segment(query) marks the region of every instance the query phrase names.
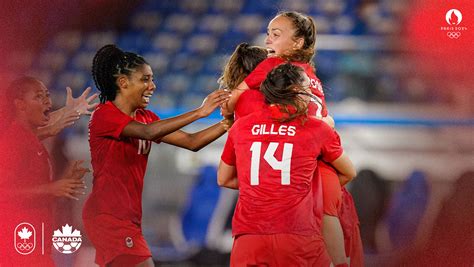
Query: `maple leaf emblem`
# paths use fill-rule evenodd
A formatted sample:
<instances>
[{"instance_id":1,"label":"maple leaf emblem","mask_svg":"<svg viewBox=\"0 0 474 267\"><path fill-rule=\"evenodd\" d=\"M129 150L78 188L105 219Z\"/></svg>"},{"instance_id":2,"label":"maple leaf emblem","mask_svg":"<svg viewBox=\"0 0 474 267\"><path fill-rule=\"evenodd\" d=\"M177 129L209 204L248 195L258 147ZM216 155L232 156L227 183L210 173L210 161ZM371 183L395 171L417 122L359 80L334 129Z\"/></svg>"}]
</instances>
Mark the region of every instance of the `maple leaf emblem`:
<instances>
[{"instance_id":1,"label":"maple leaf emblem","mask_svg":"<svg viewBox=\"0 0 474 267\"><path fill-rule=\"evenodd\" d=\"M25 243L27 238L28 240L31 237L32 233L31 231L30 231L25 227L24 226L20 232L18 232L18 234L20 237L20 238L24 240Z\"/></svg>"},{"instance_id":2,"label":"maple leaf emblem","mask_svg":"<svg viewBox=\"0 0 474 267\"><path fill-rule=\"evenodd\" d=\"M53 236L59 237L62 236L81 236L80 231L76 230L72 231L72 226L70 226L67 224L64 226L62 226L62 233L60 230L56 230L53 232Z\"/></svg>"}]
</instances>

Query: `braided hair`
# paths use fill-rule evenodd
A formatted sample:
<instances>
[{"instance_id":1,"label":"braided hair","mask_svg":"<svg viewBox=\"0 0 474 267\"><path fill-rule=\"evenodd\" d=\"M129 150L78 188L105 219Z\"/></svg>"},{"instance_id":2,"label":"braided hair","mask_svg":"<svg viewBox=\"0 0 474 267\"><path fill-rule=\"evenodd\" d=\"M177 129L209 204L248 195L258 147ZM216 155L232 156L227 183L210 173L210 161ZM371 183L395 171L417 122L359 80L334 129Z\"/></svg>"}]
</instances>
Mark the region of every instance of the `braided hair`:
<instances>
[{"instance_id":1,"label":"braided hair","mask_svg":"<svg viewBox=\"0 0 474 267\"><path fill-rule=\"evenodd\" d=\"M294 39L300 38L304 38L304 43L302 48L293 52L292 54L287 56L282 56L289 61L295 61L304 62L312 64L312 60L315 54L316 34L316 26L313 19L309 16L304 15L298 12L290 11L292 12L281 12L276 16L282 16L288 18L292 23L295 29Z\"/></svg>"},{"instance_id":2,"label":"braided hair","mask_svg":"<svg viewBox=\"0 0 474 267\"><path fill-rule=\"evenodd\" d=\"M288 114L288 116L279 120L281 122L290 121L299 116L306 114L308 108L307 101L304 100L302 96L314 97L310 92L309 94L303 86L304 78L304 70L300 67L287 62L274 68L267 76L261 85L260 90L264 95L266 104L275 104L279 105L282 112ZM289 108L295 108L291 112Z\"/></svg>"},{"instance_id":3,"label":"braided hair","mask_svg":"<svg viewBox=\"0 0 474 267\"><path fill-rule=\"evenodd\" d=\"M267 58L267 50L262 47L256 46L252 46L247 43L242 43L238 45L226 64L222 75L218 81L221 87L225 88L234 89L249 75L260 62Z\"/></svg>"},{"instance_id":4,"label":"braided hair","mask_svg":"<svg viewBox=\"0 0 474 267\"><path fill-rule=\"evenodd\" d=\"M116 94L119 88L116 82L117 78L121 75L130 76L136 69L138 67L144 64L148 64L143 57L135 53L123 51L116 46L111 44L109 44L98 50L93 59L92 70L92 75L96 86L100 93L99 99L101 103L105 103L107 101L111 101L115 100Z\"/></svg>"}]
</instances>

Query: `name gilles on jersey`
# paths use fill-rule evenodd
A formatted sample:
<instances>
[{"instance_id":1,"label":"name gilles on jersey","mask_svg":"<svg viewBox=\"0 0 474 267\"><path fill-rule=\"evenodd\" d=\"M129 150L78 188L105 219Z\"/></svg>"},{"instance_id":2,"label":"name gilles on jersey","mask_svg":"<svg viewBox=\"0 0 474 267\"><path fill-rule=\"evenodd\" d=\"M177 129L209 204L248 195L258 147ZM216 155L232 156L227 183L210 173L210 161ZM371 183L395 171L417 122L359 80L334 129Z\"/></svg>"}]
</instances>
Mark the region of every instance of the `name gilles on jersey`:
<instances>
[{"instance_id":1,"label":"name gilles on jersey","mask_svg":"<svg viewBox=\"0 0 474 267\"><path fill-rule=\"evenodd\" d=\"M295 126L291 126L283 125L277 126L273 124L268 125L266 124L257 124L253 126L251 130L252 135L280 135L295 136L296 132L296 128Z\"/></svg>"}]
</instances>

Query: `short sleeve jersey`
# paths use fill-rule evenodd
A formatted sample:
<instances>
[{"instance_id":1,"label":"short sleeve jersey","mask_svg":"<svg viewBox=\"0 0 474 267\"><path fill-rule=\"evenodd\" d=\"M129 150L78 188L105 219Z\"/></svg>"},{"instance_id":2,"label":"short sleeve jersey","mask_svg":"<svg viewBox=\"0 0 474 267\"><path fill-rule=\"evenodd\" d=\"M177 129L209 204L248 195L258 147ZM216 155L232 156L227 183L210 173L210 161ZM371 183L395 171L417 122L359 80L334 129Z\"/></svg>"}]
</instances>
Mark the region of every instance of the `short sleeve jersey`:
<instances>
[{"instance_id":1,"label":"short sleeve jersey","mask_svg":"<svg viewBox=\"0 0 474 267\"><path fill-rule=\"evenodd\" d=\"M43 224L45 233L52 232L54 223L53 208L54 208L53 197L51 194L27 194L28 190L42 186L52 182L52 168L47 150L37 137L34 132L18 123L14 121L0 136L0 150L5 153L0 156L0 210L6 215L0 222L0 252L4 257L0 256L0 267L4 263L9 266L7 261L18 262L18 257L37 257L41 256L41 249L34 250L27 256L18 254L13 246L18 239L18 235L13 235L16 226L26 221L38 230ZM43 244L45 249L44 252L47 255L51 253L51 239L46 239ZM41 246L41 240L36 238L36 247ZM34 241L31 238L28 242Z\"/></svg>"},{"instance_id":2,"label":"short sleeve jersey","mask_svg":"<svg viewBox=\"0 0 474 267\"><path fill-rule=\"evenodd\" d=\"M262 234L291 233L303 235L311 235L318 231L317 226L317 219L312 212L314 203L311 185L319 156L328 161L333 161L341 155L342 149L338 143L332 129L320 120L310 117L305 118L304 124L300 118L284 123L277 122L273 118L282 116L277 106L268 106L264 109L253 113L238 120L231 129L221 158L226 164L235 166L238 174L239 188L239 196L233 219L233 235L246 234Z\"/></svg>"},{"instance_id":3,"label":"short sleeve jersey","mask_svg":"<svg viewBox=\"0 0 474 267\"><path fill-rule=\"evenodd\" d=\"M89 123L89 142L91 154L94 180L92 192L84 206L83 217L88 218L101 214L108 214L124 220L129 220L140 225L142 213L142 196L144 177L151 145L150 141L127 137L121 137L121 133L127 124L134 120L141 123L147 124L160 119L153 112L142 109L137 110L134 118L120 111L111 101L99 105L94 112Z\"/></svg>"},{"instance_id":4,"label":"short sleeve jersey","mask_svg":"<svg viewBox=\"0 0 474 267\"><path fill-rule=\"evenodd\" d=\"M300 62L293 62L291 63L302 68L310 79L310 87L315 99L312 99L310 104L308 107L308 114L319 118L327 116L328 113L326 105L325 98L321 83L319 79L316 75L312 66L306 63ZM266 78L267 74L274 68L279 65L287 61L278 57L272 57L264 60L245 78L245 82L250 89L259 90L262 83ZM239 118L249 114L259 109L262 105L256 104L259 99L264 100L264 96L260 93L261 97L255 96L255 92L249 92L245 91L240 97L236 105L235 115L236 113L236 118Z\"/></svg>"}]
</instances>

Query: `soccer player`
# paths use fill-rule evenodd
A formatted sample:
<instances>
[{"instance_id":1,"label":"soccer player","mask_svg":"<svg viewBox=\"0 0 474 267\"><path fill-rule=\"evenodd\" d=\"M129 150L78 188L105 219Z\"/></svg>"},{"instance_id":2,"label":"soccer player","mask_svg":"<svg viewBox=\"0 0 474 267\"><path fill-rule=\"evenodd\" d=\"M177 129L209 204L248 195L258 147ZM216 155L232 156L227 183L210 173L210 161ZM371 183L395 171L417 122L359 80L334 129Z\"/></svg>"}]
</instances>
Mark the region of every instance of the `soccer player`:
<instances>
[{"instance_id":1,"label":"soccer player","mask_svg":"<svg viewBox=\"0 0 474 267\"><path fill-rule=\"evenodd\" d=\"M237 120L229 132L229 136L224 149L218 171L218 185L239 190L239 197L233 219L233 234L235 238L231 256L231 266L329 266L330 260L326 253L315 216L310 212L313 208L312 181L319 155L349 179L355 176L355 170L347 156L345 155L333 130L325 123L307 114L309 98L313 97L309 90L310 80L301 67L287 63L278 66L270 72L261 87L267 106L263 109L250 114Z\"/></svg>"},{"instance_id":2,"label":"soccer player","mask_svg":"<svg viewBox=\"0 0 474 267\"><path fill-rule=\"evenodd\" d=\"M242 92L238 87L250 73L252 73L259 63L267 59L268 53L265 48L257 46L252 46L246 43L241 43L236 48L230 57L224 68L222 75L218 81L221 87L229 90L237 94L241 94ZM259 110L264 107L264 99L262 94L257 90L248 90L245 95L245 99L237 103L235 110L235 118L232 114L228 114L228 119L233 120L238 119L240 115L247 115L254 111ZM227 110L224 108L228 105L224 104L222 110L224 114Z\"/></svg>"},{"instance_id":3,"label":"soccer player","mask_svg":"<svg viewBox=\"0 0 474 267\"><path fill-rule=\"evenodd\" d=\"M258 90L266 76L274 67L287 61L302 67L310 78L310 85L311 91L315 97L310 103L308 113L326 121L330 126L334 122L328 114L323 90L320 82L311 63L315 52L316 28L312 18L297 12L280 12L268 25L267 37L265 41L269 57L260 63L245 79L233 89L230 101L222 107L222 112L227 118L232 117L236 119L261 109L263 105L263 96ZM326 199L316 199L315 212L318 223L322 227L328 251L335 265L347 263L344 247L343 231L337 215L337 209L342 198L340 183L344 184L348 182L347 178L337 174L331 166L321 161L313 184L315 192L323 190L327 194L316 194ZM319 171L324 174L323 181L320 180Z\"/></svg>"},{"instance_id":4,"label":"soccer player","mask_svg":"<svg viewBox=\"0 0 474 267\"><path fill-rule=\"evenodd\" d=\"M156 88L151 68L144 58L134 53L122 51L114 45L106 45L97 52L93 60L92 73L96 85L100 92L100 104L92 115L89 126L89 142L91 153L94 178L92 192L84 205L83 218L86 233L96 249L96 263L102 266L154 266L150 251L143 236L141 227L142 209L141 205L145 171L152 142L163 142L194 151L199 150L225 133L224 127L220 122L196 133L191 134L178 130L198 119L206 117L217 107L228 100L229 94L223 90L218 90L208 95L199 108L170 119L160 120L158 116L146 109Z\"/></svg>"},{"instance_id":5,"label":"soccer player","mask_svg":"<svg viewBox=\"0 0 474 267\"><path fill-rule=\"evenodd\" d=\"M302 67L310 79L310 88L314 97L308 107L308 114L315 116L325 121L330 125L334 124L332 119L328 114L324 94L320 81L316 76L312 61L315 52L316 28L312 18L297 12L282 12L270 21L267 31L266 46L268 50L269 57L259 64L232 92L231 98L227 104L223 106L222 113L227 117L239 118L261 109L263 105L263 96L258 90L266 75L276 66L288 61ZM336 173L330 165L320 161L318 165L318 171L314 174L318 177L313 181L314 191L318 196L324 196L324 199L315 199L315 214L319 225L321 225L328 251L334 264L346 264L347 262L344 246L343 230L336 214L342 200L341 185L345 184L350 180ZM323 176L320 182L319 171ZM325 194L316 193L322 190Z\"/></svg>"},{"instance_id":6,"label":"soccer player","mask_svg":"<svg viewBox=\"0 0 474 267\"><path fill-rule=\"evenodd\" d=\"M6 116L5 129L0 135L0 151L2 151L0 162L0 209L4 215L0 223L0 266L55 266L51 256L51 239L45 238L42 245L40 235L43 223L45 234L52 234L54 225L54 202L57 197L62 197L74 199L83 194L82 189L85 187L83 177L89 170L81 166L82 161L75 161L61 178L52 183L52 174L48 151L41 142L40 128L50 125L55 132L68 124L63 122L71 117L61 115L54 123L50 122L52 104L48 90L41 81L31 77L22 77L12 82L5 92L5 106L10 112L9 116ZM84 113L88 112L87 107L90 106L85 97L74 99L68 94L68 108ZM21 236L15 230L16 226L24 222L30 223L36 230L36 235L32 237L33 233L28 229L29 235ZM63 109L56 114L65 113ZM21 256L18 251L27 254ZM73 114L72 118L76 118L77 114ZM87 108L82 110L81 106Z\"/></svg>"}]
</instances>

